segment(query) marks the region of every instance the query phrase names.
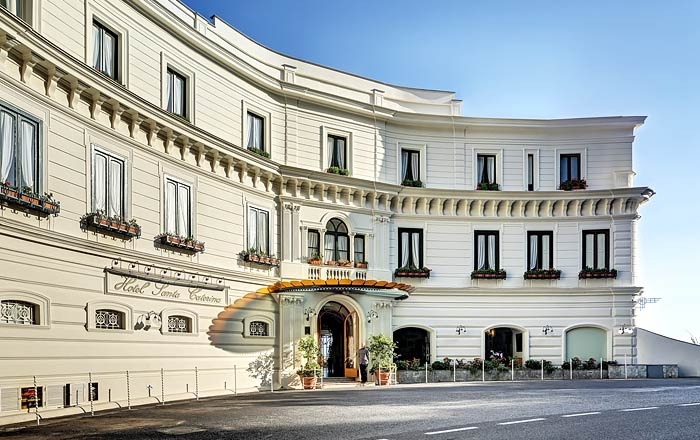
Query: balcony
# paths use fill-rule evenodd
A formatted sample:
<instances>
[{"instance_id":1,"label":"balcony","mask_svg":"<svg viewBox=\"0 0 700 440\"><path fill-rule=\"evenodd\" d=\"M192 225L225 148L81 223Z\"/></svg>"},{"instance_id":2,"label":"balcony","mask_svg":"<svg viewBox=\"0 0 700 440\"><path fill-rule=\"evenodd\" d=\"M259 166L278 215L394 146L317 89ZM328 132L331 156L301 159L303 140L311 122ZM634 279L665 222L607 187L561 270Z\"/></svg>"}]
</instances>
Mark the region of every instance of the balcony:
<instances>
[{"instance_id":1,"label":"balcony","mask_svg":"<svg viewBox=\"0 0 700 440\"><path fill-rule=\"evenodd\" d=\"M339 279L362 280L367 280L367 269L365 268L342 267L336 266L329 266L309 265L307 268L307 279L311 280L326 279Z\"/></svg>"}]
</instances>

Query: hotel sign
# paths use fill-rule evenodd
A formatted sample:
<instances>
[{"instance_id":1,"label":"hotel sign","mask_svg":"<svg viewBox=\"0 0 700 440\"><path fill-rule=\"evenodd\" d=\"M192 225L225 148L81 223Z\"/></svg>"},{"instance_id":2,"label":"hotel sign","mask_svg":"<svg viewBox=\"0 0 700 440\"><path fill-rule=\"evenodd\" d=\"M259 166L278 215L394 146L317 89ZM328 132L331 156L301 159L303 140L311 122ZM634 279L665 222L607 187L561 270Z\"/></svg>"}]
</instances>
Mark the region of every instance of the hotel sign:
<instances>
[{"instance_id":1,"label":"hotel sign","mask_svg":"<svg viewBox=\"0 0 700 440\"><path fill-rule=\"evenodd\" d=\"M176 284L168 283L167 280L153 280L137 278L132 276L107 272L106 275L106 291L110 294L136 296L145 298L183 302L202 305L224 306L228 305L226 290L224 289L209 288L201 286L189 286L184 283L180 284Z\"/></svg>"}]
</instances>

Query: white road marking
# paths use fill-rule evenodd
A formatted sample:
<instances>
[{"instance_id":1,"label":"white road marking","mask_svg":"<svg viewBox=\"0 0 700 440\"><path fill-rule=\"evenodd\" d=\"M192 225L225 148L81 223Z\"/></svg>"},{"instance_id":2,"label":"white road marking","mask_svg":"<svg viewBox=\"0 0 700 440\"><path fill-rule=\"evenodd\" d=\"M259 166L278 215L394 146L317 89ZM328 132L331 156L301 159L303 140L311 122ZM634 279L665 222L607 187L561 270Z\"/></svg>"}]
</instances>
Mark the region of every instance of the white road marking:
<instances>
[{"instance_id":1,"label":"white road marking","mask_svg":"<svg viewBox=\"0 0 700 440\"><path fill-rule=\"evenodd\" d=\"M538 421L542 421L547 419L544 418L534 418L536 419L531 419L515 421L498 423L498 425L509 425L516 424L533 422Z\"/></svg>"},{"instance_id":2,"label":"white road marking","mask_svg":"<svg viewBox=\"0 0 700 440\"><path fill-rule=\"evenodd\" d=\"M425 435L432 435L448 433L463 431L472 430L478 429L478 427L464 427L462 428L458 428L446 430L430 432L425 433Z\"/></svg>"},{"instance_id":3,"label":"white road marking","mask_svg":"<svg viewBox=\"0 0 700 440\"><path fill-rule=\"evenodd\" d=\"M561 417L565 418L576 417L592 415L597 415L602 413L598 412L589 412L587 413L582 413L574 414L562 415Z\"/></svg>"},{"instance_id":4,"label":"white road marking","mask_svg":"<svg viewBox=\"0 0 700 440\"><path fill-rule=\"evenodd\" d=\"M698 403L692 403L680 404L677 406L681 407L696 406L700 405L700 402L696 402Z\"/></svg>"},{"instance_id":5,"label":"white road marking","mask_svg":"<svg viewBox=\"0 0 700 440\"><path fill-rule=\"evenodd\" d=\"M652 407L634 408L619 410L622 412L627 412L640 411L658 409L659 407L654 406L656 407Z\"/></svg>"}]
</instances>

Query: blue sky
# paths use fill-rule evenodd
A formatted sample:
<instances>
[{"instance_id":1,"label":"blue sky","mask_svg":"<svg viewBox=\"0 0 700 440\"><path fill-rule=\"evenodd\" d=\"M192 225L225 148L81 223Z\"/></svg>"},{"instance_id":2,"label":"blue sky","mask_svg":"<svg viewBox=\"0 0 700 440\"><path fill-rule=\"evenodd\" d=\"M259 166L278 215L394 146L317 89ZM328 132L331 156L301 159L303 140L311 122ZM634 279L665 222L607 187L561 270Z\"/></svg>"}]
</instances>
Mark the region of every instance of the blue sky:
<instances>
[{"instance_id":1,"label":"blue sky","mask_svg":"<svg viewBox=\"0 0 700 440\"><path fill-rule=\"evenodd\" d=\"M635 186L651 186L658 193L641 211L639 226L639 270L637 283L645 287L645 296L663 298L639 313L638 326L687 341L692 334L700 338L700 320L694 315L700 308L700 298L691 277L700 267L700 229L693 224L700 216L698 205L689 195L696 190L691 180L700 166L700 149L693 131L700 117L700 2L693 0L661 2L646 1L620 2L589 0L582 2L542 1L366 1L295 1L185 0L186 4L205 17L216 15L261 44L285 54L388 83L423 88L455 91L462 103L463 116L494 117L551 118L628 115L647 115L647 123L637 130L634 151Z\"/></svg>"}]
</instances>

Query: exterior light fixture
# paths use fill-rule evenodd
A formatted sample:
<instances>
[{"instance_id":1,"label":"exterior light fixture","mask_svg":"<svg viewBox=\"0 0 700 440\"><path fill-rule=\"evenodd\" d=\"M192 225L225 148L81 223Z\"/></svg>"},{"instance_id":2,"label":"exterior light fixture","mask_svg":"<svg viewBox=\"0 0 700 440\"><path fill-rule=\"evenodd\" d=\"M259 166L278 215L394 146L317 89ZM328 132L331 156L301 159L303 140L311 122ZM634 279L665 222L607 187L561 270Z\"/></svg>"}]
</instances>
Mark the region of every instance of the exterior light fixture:
<instances>
[{"instance_id":1,"label":"exterior light fixture","mask_svg":"<svg viewBox=\"0 0 700 440\"><path fill-rule=\"evenodd\" d=\"M553 334L554 332L553 328L552 327L548 325L544 325L542 329L543 334L546 336L550 334L550 333Z\"/></svg>"},{"instance_id":2,"label":"exterior light fixture","mask_svg":"<svg viewBox=\"0 0 700 440\"><path fill-rule=\"evenodd\" d=\"M304 309L304 313L306 318L306 321L310 321L310 319L311 317L316 315L316 310L310 307L308 307Z\"/></svg>"},{"instance_id":3,"label":"exterior light fixture","mask_svg":"<svg viewBox=\"0 0 700 440\"><path fill-rule=\"evenodd\" d=\"M463 325L458 325L456 329L456 333L459 335L462 335L464 332L466 335L467 329Z\"/></svg>"},{"instance_id":4,"label":"exterior light fixture","mask_svg":"<svg viewBox=\"0 0 700 440\"><path fill-rule=\"evenodd\" d=\"M367 322L370 323L371 323L372 319L374 319L378 318L378 314L376 311L372 310L369 310L367 314Z\"/></svg>"},{"instance_id":5,"label":"exterior light fixture","mask_svg":"<svg viewBox=\"0 0 700 440\"><path fill-rule=\"evenodd\" d=\"M625 324L622 324L618 329L618 334L623 335L630 335L634 333L634 328Z\"/></svg>"},{"instance_id":6,"label":"exterior light fixture","mask_svg":"<svg viewBox=\"0 0 700 440\"><path fill-rule=\"evenodd\" d=\"M159 329L161 325L161 320L159 315L154 311L150 311L140 315L137 320L137 329L150 330L148 329L154 328Z\"/></svg>"}]
</instances>

